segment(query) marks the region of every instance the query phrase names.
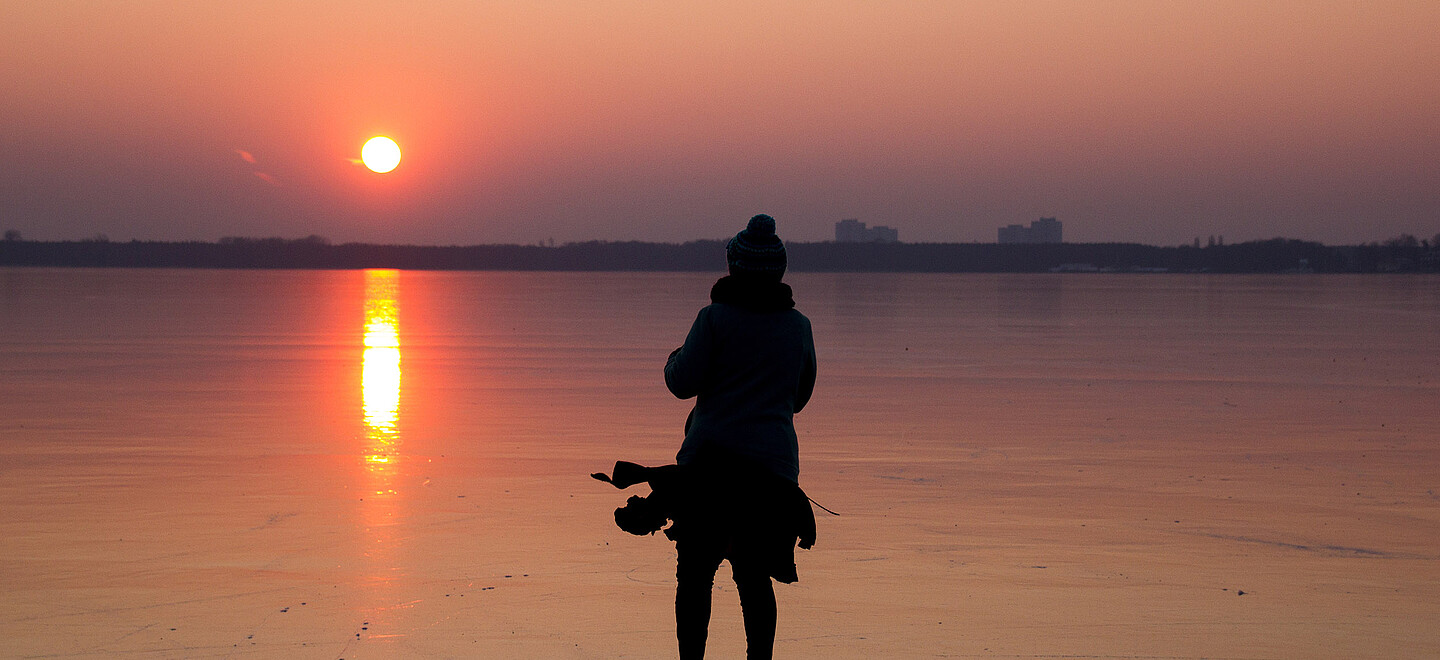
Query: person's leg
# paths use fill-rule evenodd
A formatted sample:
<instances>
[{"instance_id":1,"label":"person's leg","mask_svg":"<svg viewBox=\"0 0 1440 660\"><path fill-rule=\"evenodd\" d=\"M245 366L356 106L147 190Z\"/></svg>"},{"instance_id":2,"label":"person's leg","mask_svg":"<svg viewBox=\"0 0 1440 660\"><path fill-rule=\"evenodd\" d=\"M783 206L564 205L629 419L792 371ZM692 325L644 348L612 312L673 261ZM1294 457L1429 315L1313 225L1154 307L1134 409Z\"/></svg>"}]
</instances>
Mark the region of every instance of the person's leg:
<instances>
[{"instance_id":1,"label":"person's leg","mask_svg":"<svg viewBox=\"0 0 1440 660\"><path fill-rule=\"evenodd\" d=\"M711 544L698 539L682 539L677 544L677 583L675 607L676 632L681 660L701 660L704 656L711 610L711 592L715 575L723 555L723 551L719 551Z\"/></svg>"},{"instance_id":2,"label":"person's leg","mask_svg":"<svg viewBox=\"0 0 1440 660\"><path fill-rule=\"evenodd\" d=\"M732 571L736 584L742 608L747 644L747 660L768 660L772 659L777 617L777 610L772 581L768 574L744 565L736 566L732 559Z\"/></svg>"}]
</instances>

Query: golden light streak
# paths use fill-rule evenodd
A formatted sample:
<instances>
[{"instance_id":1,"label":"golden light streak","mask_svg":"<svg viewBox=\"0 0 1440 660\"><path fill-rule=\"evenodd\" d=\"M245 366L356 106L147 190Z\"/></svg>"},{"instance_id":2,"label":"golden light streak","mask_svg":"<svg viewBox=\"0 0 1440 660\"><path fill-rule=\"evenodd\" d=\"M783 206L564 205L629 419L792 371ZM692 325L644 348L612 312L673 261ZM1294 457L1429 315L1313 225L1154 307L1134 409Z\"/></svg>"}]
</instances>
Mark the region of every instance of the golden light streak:
<instances>
[{"instance_id":1,"label":"golden light streak","mask_svg":"<svg viewBox=\"0 0 1440 660\"><path fill-rule=\"evenodd\" d=\"M389 471L398 459L399 432L398 428L401 379L401 361L396 300L398 272L393 270L366 270L365 275L365 324L362 375L362 398L367 441L365 460L372 471Z\"/></svg>"},{"instance_id":2,"label":"golden light streak","mask_svg":"<svg viewBox=\"0 0 1440 660\"><path fill-rule=\"evenodd\" d=\"M361 516L364 532L359 538L365 562L364 582L372 592L369 597L370 605L362 613L374 635L391 634L385 629L395 627L384 614L396 599L393 590L394 582L404 575L396 553L402 550L396 530L399 522L404 519L403 492L399 485L404 477L400 425L402 366L399 326L398 292L400 273L394 270L365 270L364 291L363 349L361 387L365 432L360 454L364 468L359 471Z\"/></svg>"}]
</instances>

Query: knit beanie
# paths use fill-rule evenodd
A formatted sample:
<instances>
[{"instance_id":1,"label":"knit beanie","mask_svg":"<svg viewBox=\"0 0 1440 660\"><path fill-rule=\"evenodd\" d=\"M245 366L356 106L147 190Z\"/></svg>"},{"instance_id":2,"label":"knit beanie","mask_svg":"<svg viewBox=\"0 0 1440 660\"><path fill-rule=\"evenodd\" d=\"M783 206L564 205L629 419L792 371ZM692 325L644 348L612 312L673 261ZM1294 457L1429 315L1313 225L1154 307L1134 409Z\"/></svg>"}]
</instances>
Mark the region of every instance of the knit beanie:
<instances>
[{"instance_id":1,"label":"knit beanie","mask_svg":"<svg viewBox=\"0 0 1440 660\"><path fill-rule=\"evenodd\" d=\"M775 234L775 221L770 215L760 214L752 217L747 226L727 243L726 252L729 270L732 275L758 275L771 277L777 281L782 277L787 265L786 251L781 239Z\"/></svg>"}]
</instances>

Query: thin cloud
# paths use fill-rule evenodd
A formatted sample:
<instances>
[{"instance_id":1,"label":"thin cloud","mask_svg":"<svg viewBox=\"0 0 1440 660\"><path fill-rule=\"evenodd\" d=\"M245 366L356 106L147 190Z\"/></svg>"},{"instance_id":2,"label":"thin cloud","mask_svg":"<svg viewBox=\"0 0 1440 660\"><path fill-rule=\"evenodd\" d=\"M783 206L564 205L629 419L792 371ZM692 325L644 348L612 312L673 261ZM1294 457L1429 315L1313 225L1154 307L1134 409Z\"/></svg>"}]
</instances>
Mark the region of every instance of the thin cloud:
<instances>
[{"instance_id":1,"label":"thin cloud","mask_svg":"<svg viewBox=\"0 0 1440 660\"><path fill-rule=\"evenodd\" d=\"M273 186L281 186L282 184L272 175L266 172L260 171L258 169L251 172L255 177ZM249 164L254 165L258 164L258 159L251 153L242 149L235 149L234 152L244 161Z\"/></svg>"}]
</instances>

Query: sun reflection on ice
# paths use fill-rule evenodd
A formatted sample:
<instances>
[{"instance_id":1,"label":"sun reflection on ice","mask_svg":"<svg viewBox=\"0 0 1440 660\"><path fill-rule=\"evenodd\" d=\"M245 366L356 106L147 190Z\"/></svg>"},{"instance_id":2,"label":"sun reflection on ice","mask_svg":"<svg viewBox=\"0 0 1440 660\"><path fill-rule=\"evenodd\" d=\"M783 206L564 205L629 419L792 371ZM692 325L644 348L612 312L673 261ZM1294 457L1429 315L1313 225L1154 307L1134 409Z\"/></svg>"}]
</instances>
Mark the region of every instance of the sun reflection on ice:
<instances>
[{"instance_id":1,"label":"sun reflection on ice","mask_svg":"<svg viewBox=\"0 0 1440 660\"><path fill-rule=\"evenodd\" d=\"M404 633L395 631L396 583L407 574L399 554L402 549L398 529L404 518L402 493L397 484L401 478L401 433L400 422L401 356L397 299L400 273L394 270L365 270L364 325L361 386L364 427L363 456L361 511L364 569L362 583L365 591L358 614L365 623L355 641L392 643L404 637Z\"/></svg>"},{"instance_id":2,"label":"sun reflection on ice","mask_svg":"<svg viewBox=\"0 0 1440 660\"><path fill-rule=\"evenodd\" d=\"M389 476L399 458L398 447L400 438L398 429L401 374L401 361L396 300L399 272L392 270L366 270L365 274L365 325L362 376L362 395L367 444L365 451L365 462L370 471ZM378 483L377 494L394 493L387 483Z\"/></svg>"}]
</instances>

